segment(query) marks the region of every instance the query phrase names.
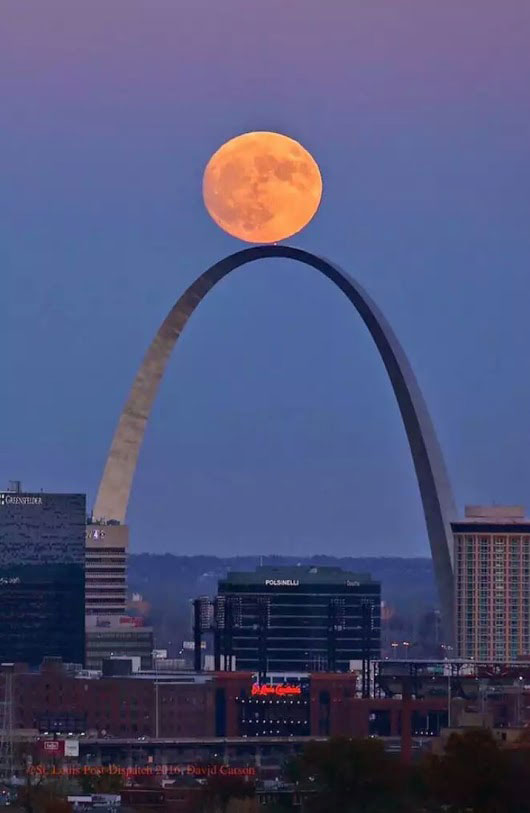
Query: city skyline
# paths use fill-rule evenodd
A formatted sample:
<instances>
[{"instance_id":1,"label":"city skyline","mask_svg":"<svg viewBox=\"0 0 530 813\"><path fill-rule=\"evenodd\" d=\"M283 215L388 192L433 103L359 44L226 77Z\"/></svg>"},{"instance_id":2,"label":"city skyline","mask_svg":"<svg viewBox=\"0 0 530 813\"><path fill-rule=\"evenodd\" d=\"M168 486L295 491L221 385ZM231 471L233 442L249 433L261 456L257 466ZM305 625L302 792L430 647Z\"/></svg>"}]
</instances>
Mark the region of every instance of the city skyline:
<instances>
[{"instance_id":1,"label":"city skyline","mask_svg":"<svg viewBox=\"0 0 530 813\"><path fill-rule=\"evenodd\" d=\"M4 212L2 325L5 393L1 435L4 480L19 478L28 490L85 491L92 506L112 431L137 363L168 306L205 267L242 246L211 225L201 203L200 177L209 156L228 137L253 128L277 129L305 142L323 169L325 198L314 222L291 244L329 256L354 274L380 304L409 356L437 429L458 503L527 503L530 481L526 451L529 433L530 391L524 372L530 329L525 311L530 253L527 238L530 115L526 103L528 10L514 2L431 9L409 1L396 10L384 2L385 13L339 2L331 16L313 2L281 10L282 27L266 25L264 11L231 1L203 21L200 2L178 14L170 5L153 18L138 4L72 13L64 3L51 2L30 17L8 2L2 56L7 72L1 141L6 161L0 204ZM131 507L132 550L183 553L302 553L427 555L428 547L410 455L389 387L364 328L323 280L282 263L228 281L191 327L165 381L140 464ZM239 51L214 68L224 25L240 33ZM279 284L284 291L283 302L274 300ZM201 41L201 56L188 43Z\"/></svg>"},{"instance_id":2,"label":"city skyline","mask_svg":"<svg viewBox=\"0 0 530 813\"><path fill-rule=\"evenodd\" d=\"M371 0L224 0L98 0L77 4L67 0L4 0L0 13L0 321L2 394L0 420L0 805L22 810L271 810L530 811L530 386L528 375L530 275L530 3L526 0Z\"/></svg>"}]
</instances>

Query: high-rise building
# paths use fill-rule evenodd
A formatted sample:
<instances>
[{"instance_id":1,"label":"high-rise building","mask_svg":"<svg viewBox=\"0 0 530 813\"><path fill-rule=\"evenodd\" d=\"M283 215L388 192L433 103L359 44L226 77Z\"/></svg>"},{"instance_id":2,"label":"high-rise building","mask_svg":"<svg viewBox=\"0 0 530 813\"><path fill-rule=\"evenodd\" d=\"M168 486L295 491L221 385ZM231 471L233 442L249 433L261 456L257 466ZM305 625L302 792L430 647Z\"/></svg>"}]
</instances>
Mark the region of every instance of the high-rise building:
<instances>
[{"instance_id":1,"label":"high-rise building","mask_svg":"<svg viewBox=\"0 0 530 813\"><path fill-rule=\"evenodd\" d=\"M46 656L57 656L68 662L83 664L85 645L84 603L85 599L84 554L86 511L84 494L23 493L17 482L10 491L0 493L0 662L23 662L33 666L39 665Z\"/></svg>"},{"instance_id":2,"label":"high-rise building","mask_svg":"<svg viewBox=\"0 0 530 813\"><path fill-rule=\"evenodd\" d=\"M86 527L86 616L103 615L125 615L127 600L127 555L129 540L128 527L124 525L93 523L89 522Z\"/></svg>"},{"instance_id":3,"label":"high-rise building","mask_svg":"<svg viewBox=\"0 0 530 813\"><path fill-rule=\"evenodd\" d=\"M144 626L143 619L126 616L110 616L92 615L86 617L86 667L90 669L102 670L103 661L108 658L125 656L133 658L138 658L142 669L151 669L153 661L154 638L152 627Z\"/></svg>"},{"instance_id":4,"label":"high-rise building","mask_svg":"<svg viewBox=\"0 0 530 813\"><path fill-rule=\"evenodd\" d=\"M236 669L263 672L349 671L352 661L378 658L380 654L380 582L372 581L369 575L347 572L335 567L298 566L294 567L258 567L255 572L230 572L219 583L215 623L221 654L230 661L235 658Z\"/></svg>"},{"instance_id":5,"label":"high-rise building","mask_svg":"<svg viewBox=\"0 0 530 813\"><path fill-rule=\"evenodd\" d=\"M453 523L456 612L456 632L457 656L479 660L510 661L530 652L530 521L521 507L484 506L466 506L464 519Z\"/></svg>"}]
</instances>

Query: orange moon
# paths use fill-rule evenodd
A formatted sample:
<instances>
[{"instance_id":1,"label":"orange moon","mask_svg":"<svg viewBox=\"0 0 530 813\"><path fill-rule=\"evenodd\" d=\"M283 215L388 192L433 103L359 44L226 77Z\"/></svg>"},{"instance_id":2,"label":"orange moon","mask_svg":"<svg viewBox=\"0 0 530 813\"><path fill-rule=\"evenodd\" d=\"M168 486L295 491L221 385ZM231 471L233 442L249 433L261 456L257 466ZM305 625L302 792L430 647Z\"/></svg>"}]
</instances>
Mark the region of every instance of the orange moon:
<instances>
[{"instance_id":1,"label":"orange moon","mask_svg":"<svg viewBox=\"0 0 530 813\"><path fill-rule=\"evenodd\" d=\"M322 178L318 165L308 151L296 141L284 135L272 132L249 132L229 140L214 153L206 167L203 179L203 199L208 212L214 221L228 234L250 243L276 243L300 231L312 218L318 209L322 194Z\"/></svg>"}]
</instances>

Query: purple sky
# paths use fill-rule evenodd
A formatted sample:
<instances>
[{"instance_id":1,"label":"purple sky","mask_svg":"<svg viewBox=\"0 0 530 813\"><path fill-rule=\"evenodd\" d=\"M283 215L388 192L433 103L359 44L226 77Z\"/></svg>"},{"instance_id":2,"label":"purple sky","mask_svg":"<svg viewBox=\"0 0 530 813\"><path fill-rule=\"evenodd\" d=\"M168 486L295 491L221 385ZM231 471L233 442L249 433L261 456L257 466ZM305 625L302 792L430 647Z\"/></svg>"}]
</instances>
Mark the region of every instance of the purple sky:
<instances>
[{"instance_id":1,"label":"purple sky","mask_svg":"<svg viewBox=\"0 0 530 813\"><path fill-rule=\"evenodd\" d=\"M312 224L291 242L332 258L361 281L385 312L409 355L438 430L458 502L530 502L530 104L530 3L526 0L267 0L92 0L86 3L3 0L0 23L0 334L2 342L2 394L0 410L0 479L21 478L28 489L83 490L92 502L117 417L146 346L174 300L204 267L243 245L221 233L205 213L201 199L201 171L212 152L229 137L253 129L279 130L299 140L315 155L324 176L324 203ZM317 273L282 262L250 267L227 280L203 303L181 340L160 394L142 453L129 513L134 550L240 553L426 554L428 547L410 455L390 386L371 340L344 298Z\"/></svg>"}]
</instances>

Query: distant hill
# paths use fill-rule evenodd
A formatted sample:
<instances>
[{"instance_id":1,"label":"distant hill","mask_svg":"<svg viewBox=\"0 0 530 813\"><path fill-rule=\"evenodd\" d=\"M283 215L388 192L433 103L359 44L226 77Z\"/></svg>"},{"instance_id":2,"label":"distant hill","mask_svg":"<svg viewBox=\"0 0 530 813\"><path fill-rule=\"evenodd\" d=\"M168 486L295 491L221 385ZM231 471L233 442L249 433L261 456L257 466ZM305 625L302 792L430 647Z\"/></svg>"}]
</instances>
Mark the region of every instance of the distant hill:
<instances>
[{"instance_id":1,"label":"distant hill","mask_svg":"<svg viewBox=\"0 0 530 813\"><path fill-rule=\"evenodd\" d=\"M155 628L157 646L168 648L173 655L179 647L182 640L191 637L191 600L201 595L215 596L218 579L225 577L227 570L252 570L260 564L260 557L177 556L170 554L132 554L129 560L129 593L139 592L150 606L149 616ZM413 619L437 606L437 599L433 575L432 563L429 558L404 558L346 557L316 556L304 558L294 557L268 556L261 559L264 565L286 565L307 564L336 566L356 572L367 572L382 584L382 597L403 619Z\"/></svg>"}]
</instances>

